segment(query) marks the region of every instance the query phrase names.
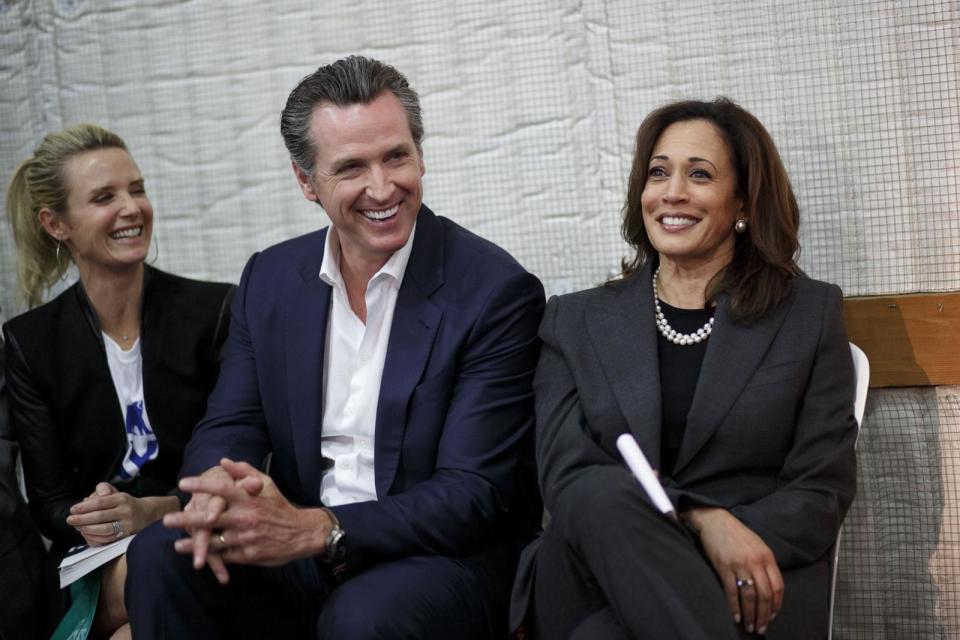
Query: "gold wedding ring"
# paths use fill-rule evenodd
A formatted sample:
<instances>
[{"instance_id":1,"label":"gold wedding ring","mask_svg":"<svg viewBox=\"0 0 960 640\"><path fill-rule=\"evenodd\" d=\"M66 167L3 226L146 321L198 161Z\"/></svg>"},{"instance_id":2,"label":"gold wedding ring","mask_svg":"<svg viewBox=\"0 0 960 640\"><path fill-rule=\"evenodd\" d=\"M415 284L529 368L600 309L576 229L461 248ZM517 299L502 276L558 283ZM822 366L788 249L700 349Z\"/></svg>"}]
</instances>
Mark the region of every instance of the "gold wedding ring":
<instances>
[{"instance_id":1,"label":"gold wedding ring","mask_svg":"<svg viewBox=\"0 0 960 640\"><path fill-rule=\"evenodd\" d=\"M218 534L217 538L221 544L225 548L228 546L223 533L221 532L222 533Z\"/></svg>"}]
</instances>

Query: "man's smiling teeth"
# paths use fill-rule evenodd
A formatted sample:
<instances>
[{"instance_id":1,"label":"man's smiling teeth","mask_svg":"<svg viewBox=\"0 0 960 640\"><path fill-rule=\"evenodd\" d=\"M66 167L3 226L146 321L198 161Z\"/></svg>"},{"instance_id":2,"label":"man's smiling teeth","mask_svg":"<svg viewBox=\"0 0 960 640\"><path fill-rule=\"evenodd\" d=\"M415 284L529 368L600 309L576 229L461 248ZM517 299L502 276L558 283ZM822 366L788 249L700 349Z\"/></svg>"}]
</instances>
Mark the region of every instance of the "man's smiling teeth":
<instances>
[{"instance_id":1,"label":"man's smiling teeth","mask_svg":"<svg viewBox=\"0 0 960 640\"><path fill-rule=\"evenodd\" d=\"M697 220L692 218L676 216L668 216L670 215L661 217L661 223L665 225L674 226L683 226L696 224Z\"/></svg>"},{"instance_id":2,"label":"man's smiling teeth","mask_svg":"<svg viewBox=\"0 0 960 640\"><path fill-rule=\"evenodd\" d=\"M117 240L136 237L140 236L142 232L143 226L139 226L118 231L110 234L110 237Z\"/></svg>"},{"instance_id":3,"label":"man's smiling teeth","mask_svg":"<svg viewBox=\"0 0 960 640\"><path fill-rule=\"evenodd\" d=\"M361 210L362 214L369 219L376 220L383 220L391 217L397 213L399 209L399 203L385 210Z\"/></svg>"}]
</instances>

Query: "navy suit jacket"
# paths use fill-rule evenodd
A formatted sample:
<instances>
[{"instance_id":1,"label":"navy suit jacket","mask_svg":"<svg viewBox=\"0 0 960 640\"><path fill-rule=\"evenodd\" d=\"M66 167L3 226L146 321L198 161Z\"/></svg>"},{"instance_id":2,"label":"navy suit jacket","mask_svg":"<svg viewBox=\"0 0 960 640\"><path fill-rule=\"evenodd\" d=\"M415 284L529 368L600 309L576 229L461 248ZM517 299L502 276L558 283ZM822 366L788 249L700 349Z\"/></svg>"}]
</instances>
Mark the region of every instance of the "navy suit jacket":
<instances>
[{"instance_id":1,"label":"navy suit jacket","mask_svg":"<svg viewBox=\"0 0 960 640\"><path fill-rule=\"evenodd\" d=\"M375 478L378 499L332 508L348 536L348 564L352 571L376 562L419 554L467 555L529 534L541 515L533 477L526 485L518 471L532 434L533 415L532 380L539 352L537 329L544 306L542 285L504 251L422 206L409 262L399 291L382 378L375 429ZM287 499L303 506L320 506L323 361L332 288L319 279L326 233L325 229L284 242L253 256L245 268L234 303L226 358L205 419L198 425L185 456L183 475L200 474L224 456L258 465L272 452L270 473Z\"/></svg>"}]
</instances>

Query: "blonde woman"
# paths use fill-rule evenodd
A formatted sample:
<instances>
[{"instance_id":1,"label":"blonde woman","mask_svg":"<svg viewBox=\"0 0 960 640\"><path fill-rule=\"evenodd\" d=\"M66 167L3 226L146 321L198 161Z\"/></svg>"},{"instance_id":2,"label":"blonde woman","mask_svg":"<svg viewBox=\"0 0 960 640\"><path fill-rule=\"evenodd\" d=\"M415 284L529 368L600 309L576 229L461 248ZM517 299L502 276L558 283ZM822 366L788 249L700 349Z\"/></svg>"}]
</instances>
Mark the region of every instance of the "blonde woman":
<instances>
[{"instance_id":1,"label":"blonde woman","mask_svg":"<svg viewBox=\"0 0 960 640\"><path fill-rule=\"evenodd\" d=\"M220 351L228 330L231 285L188 280L145 265L151 241L154 214L141 173L120 136L88 123L50 134L17 170L8 189L7 208L17 245L19 294L31 309L4 325L7 373L13 427L21 448L29 505L40 530L51 540L54 562L75 544L103 545L133 534L180 506L173 491L184 448L218 376ZM96 635L129 634L122 598L126 567L124 558L104 569L94 630ZM48 287L64 274L71 262L76 265L80 281L49 302L37 307Z\"/></svg>"}]
</instances>

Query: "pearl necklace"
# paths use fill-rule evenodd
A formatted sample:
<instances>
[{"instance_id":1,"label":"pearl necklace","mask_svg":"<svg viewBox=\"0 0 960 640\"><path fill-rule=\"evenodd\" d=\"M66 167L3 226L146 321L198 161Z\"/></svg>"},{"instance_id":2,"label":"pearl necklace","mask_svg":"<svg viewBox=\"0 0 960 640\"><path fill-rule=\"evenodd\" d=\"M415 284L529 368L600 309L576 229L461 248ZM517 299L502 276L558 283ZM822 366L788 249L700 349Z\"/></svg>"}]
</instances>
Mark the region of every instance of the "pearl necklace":
<instances>
[{"instance_id":1,"label":"pearl necklace","mask_svg":"<svg viewBox=\"0 0 960 640\"><path fill-rule=\"evenodd\" d=\"M655 309L656 324L659 331L668 341L678 345L687 345L699 343L706 340L710 335L712 331L715 317L711 317L707 323L696 331L688 334L679 333L671 327L663 313L659 302L658 291L659 266L653 276L653 286Z\"/></svg>"}]
</instances>

